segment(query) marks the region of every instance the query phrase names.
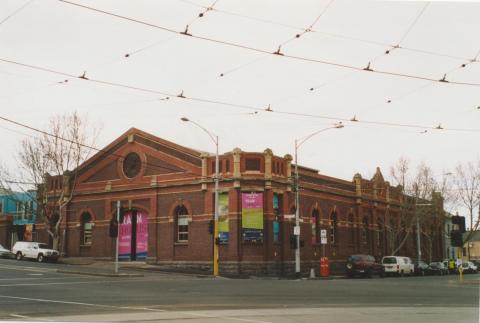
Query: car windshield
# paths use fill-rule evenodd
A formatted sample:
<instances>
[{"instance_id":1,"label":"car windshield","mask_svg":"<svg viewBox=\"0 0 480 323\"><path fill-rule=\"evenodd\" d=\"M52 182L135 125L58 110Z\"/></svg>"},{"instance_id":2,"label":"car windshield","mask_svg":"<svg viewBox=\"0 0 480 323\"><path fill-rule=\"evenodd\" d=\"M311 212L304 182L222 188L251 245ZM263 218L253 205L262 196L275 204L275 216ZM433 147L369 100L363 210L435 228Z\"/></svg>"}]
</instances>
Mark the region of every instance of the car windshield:
<instances>
[{"instance_id":1,"label":"car windshield","mask_svg":"<svg viewBox=\"0 0 480 323\"><path fill-rule=\"evenodd\" d=\"M43 243L39 243L41 244L38 244L38 247L42 249L48 249L48 245Z\"/></svg>"},{"instance_id":2,"label":"car windshield","mask_svg":"<svg viewBox=\"0 0 480 323\"><path fill-rule=\"evenodd\" d=\"M431 265L429 266L434 267L439 267L443 264L437 262L433 262L429 264Z\"/></svg>"},{"instance_id":3,"label":"car windshield","mask_svg":"<svg viewBox=\"0 0 480 323\"><path fill-rule=\"evenodd\" d=\"M363 259L361 255L353 255L351 256L350 256L348 260L351 261L359 261Z\"/></svg>"},{"instance_id":4,"label":"car windshield","mask_svg":"<svg viewBox=\"0 0 480 323\"><path fill-rule=\"evenodd\" d=\"M395 264L397 263L396 258L392 257L384 257L382 261L382 263L387 264Z\"/></svg>"}]
</instances>

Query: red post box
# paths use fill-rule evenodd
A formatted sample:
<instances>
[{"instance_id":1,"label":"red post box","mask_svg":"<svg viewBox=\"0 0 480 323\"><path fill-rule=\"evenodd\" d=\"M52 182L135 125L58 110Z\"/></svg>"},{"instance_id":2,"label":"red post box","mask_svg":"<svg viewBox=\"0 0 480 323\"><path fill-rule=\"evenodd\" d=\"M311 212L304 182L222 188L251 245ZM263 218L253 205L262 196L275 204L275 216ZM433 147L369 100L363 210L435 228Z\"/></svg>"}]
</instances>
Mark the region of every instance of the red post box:
<instances>
[{"instance_id":1,"label":"red post box","mask_svg":"<svg viewBox=\"0 0 480 323\"><path fill-rule=\"evenodd\" d=\"M328 257L321 257L320 260L320 276L323 277L328 277L329 275L329 264Z\"/></svg>"}]
</instances>

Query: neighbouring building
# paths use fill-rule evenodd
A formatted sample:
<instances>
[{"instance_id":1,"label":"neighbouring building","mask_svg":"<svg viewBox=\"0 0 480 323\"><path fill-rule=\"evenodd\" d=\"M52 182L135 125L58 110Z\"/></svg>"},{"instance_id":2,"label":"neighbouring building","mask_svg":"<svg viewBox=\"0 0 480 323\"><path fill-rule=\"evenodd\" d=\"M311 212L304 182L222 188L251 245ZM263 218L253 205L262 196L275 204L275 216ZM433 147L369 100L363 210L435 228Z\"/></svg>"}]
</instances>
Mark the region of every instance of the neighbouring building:
<instances>
[{"instance_id":1,"label":"neighbouring building","mask_svg":"<svg viewBox=\"0 0 480 323\"><path fill-rule=\"evenodd\" d=\"M36 214L37 201L36 200L36 192L32 191L26 192L9 192L2 190L0 197L0 214L2 218L0 224L3 228L2 233L3 231L3 239L1 239L5 246L9 247L19 240L28 241L32 241L36 240L35 232Z\"/></svg>"},{"instance_id":2,"label":"neighbouring building","mask_svg":"<svg viewBox=\"0 0 480 323\"><path fill-rule=\"evenodd\" d=\"M120 257L125 260L142 260L163 265L210 270L212 266L214 239L209 229L214 212L214 190L215 156L178 145L139 130L133 127L72 172L77 174L74 187L72 178L52 177L46 188L52 192L68 182L67 190L73 189L73 197L63 211L61 227L64 238L60 248L67 257L111 258L115 248L115 239L110 237L118 200L125 211L118 229L120 237ZM219 261L220 273L285 275L294 272L294 250L291 245L293 235L295 206L292 156L276 156L269 148L262 152L246 152L236 148L220 156L219 215ZM329 256L332 272L343 271L344 262L349 255L359 253L370 254L379 258L390 253L402 242L402 246L397 254L416 257L416 241L414 231L405 227L403 203L409 198L402 195L399 187L393 187L385 180L378 168L372 179L365 179L357 173L350 182L321 174L316 170L299 165L300 206L301 226L301 266L303 273L313 268L318 269L321 255ZM421 223L431 242L428 252L433 260L443 259L443 205L438 213L431 216L432 225ZM45 225L38 223L37 227L40 241L48 241ZM321 245L323 229L326 234L326 245Z\"/></svg>"},{"instance_id":3,"label":"neighbouring building","mask_svg":"<svg viewBox=\"0 0 480 323\"><path fill-rule=\"evenodd\" d=\"M473 260L480 261L480 230L476 230L478 231L468 231L463 234L463 241L465 241L462 252L463 254L463 260Z\"/></svg>"}]
</instances>

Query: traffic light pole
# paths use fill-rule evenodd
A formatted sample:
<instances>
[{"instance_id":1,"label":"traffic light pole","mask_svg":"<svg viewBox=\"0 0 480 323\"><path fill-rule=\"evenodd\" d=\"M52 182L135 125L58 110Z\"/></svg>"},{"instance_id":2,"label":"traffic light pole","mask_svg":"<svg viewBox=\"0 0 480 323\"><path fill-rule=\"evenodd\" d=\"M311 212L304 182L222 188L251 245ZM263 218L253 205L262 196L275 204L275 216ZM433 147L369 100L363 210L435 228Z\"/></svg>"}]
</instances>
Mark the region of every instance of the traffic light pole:
<instances>
[{"instance_id":1,"label":"traffic light pole","mask_svg":"<svg viewBox=\"0 0 480 323\"><path fill-rule=\"evenodd\" d=\"M116 275L118 272L118 261L119 245L119 241L120 225L119 221L120 215L120 201L117 201L117 210L116 214L117 220L117 228L116 243L115 262L115 267L114 271Z\"/></svg>"}]
</instances>

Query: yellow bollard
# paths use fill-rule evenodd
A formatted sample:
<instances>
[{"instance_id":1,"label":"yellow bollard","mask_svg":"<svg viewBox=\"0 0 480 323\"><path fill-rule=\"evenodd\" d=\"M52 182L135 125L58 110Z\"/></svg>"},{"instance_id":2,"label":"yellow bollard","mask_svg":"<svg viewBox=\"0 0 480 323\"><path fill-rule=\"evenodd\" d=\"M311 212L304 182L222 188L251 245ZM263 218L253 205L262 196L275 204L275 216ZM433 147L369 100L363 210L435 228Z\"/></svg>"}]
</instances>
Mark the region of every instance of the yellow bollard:
<instances>
[{"instance_id":1,"label":"yellow bollard","mask_svg":"<svg viewBox=\"0 0 480 323\"><path fill-rule=\"evenodd\" d=\"M459 280L462 284L463 282L463 268L460 266L458 270L459 270Z\"/></svg>"}]
</instances>

